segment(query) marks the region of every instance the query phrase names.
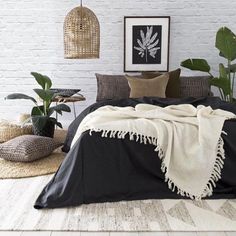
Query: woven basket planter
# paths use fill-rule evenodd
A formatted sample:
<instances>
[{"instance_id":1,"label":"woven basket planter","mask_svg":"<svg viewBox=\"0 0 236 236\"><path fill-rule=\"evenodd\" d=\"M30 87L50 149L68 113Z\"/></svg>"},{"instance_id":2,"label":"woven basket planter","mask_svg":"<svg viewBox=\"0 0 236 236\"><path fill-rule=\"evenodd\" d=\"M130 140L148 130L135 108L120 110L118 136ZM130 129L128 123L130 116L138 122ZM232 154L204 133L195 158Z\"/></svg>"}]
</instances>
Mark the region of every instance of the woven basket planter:
<instances>
[{"instance_id":1,"label":"woven basket planter","mask_svg":"<svg viewBox=\"0 0 236 236\"><path fill-rule=\"evenodd\" d=\"M16 124L10 123L6 121L2 121L1 123L0 121L0 143L6 142L16 137L23 135L33 134L33 130L32 125L26 125L22 127L22 126Z\"/></svg>"},{"instance_id":2,"label":"woven basket planter","mask_svg":"<svg viewBox=\"0 0 236 236\"><path fill-rule=\"evenodd\" d=\"M99 58L100 44L100 29L99 22L95 14L89 9L85 7L82 6L72 9L66 17L64 24L64 53L66 59L88 59Z\"/></svg>"}]
</instances>

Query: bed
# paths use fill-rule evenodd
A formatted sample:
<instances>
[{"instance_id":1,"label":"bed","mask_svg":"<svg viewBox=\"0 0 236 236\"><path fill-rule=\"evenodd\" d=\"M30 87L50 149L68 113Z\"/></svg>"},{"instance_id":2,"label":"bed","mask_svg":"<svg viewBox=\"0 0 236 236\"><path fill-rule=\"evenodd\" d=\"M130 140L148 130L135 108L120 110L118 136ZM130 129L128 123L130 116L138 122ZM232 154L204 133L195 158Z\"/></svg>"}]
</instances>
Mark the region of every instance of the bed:
<instances>
[{"instance_id":1,"label":"bed","mask_svg":"<svg viewBox=\"0 0 236 236\"><path fill-rule=\"evenodd\" d=\"M96 102L81 113L70 126L68 132L63 150L68 153L65 159L57 172L52 179L43 190L36 201L34 206L36 209L65 207L91 203L110 202L125 200L160 199L168 199L185 198L170 190L164 180L164 175L161 170L161 162L153 150L153 146L149 144L141 144L130 140L126 137L123 139L113 139L102 137L100 133L95 133L91 136L88 131L83 133L71 150L70 148L71 142L80 123L88 114L103 106L109 105L121 107L134 106L141 103L157 105L163 107L175 104L191 104L195 107L199 105L211 106L214 109L221 109L232 112L236 114L236 106L222 101L219 98L210 96L198 98L181 98L177 99L169 98L145 97L137 99L132 99L128 98ZM213 195L209 198L213 199L228 198L236 198L236 147L235 143L236 131L236 120L229 120L225 122L223 129L227 134L222 137L224 141L225 157L226 157L221 178L214 189Z\"/></svg>"}]
</instances>

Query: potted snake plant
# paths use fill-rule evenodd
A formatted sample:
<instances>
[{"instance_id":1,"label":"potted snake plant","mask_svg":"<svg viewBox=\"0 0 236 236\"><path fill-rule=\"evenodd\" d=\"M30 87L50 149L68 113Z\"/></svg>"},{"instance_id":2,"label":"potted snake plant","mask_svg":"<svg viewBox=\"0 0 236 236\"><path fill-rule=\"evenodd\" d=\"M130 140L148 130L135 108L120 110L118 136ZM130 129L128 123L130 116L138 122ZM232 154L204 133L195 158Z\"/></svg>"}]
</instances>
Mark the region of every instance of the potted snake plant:
<instances>
[{"instance_id":1,"label":"potted snake plant","mask_svg":"<svg viewBox=\"0 0 236 236\"><path fill-rule=\"evenodd\" d=\"M50 90L52 83L51 79L47 76L34 72L30 73L41 87L41 89L33 89L34 91L42 101L42 104L39 104L36 99L30 96L20 93L14 93L9 95L4 99L23 99L30 100L34 103L34 107L32 108L31 115L30 119L32 120L34 134L41 136L52 137L54 136L55 124L62 129L62 124L53 117L52 116L54 112L58 113L58 114L62 115L62 112L71 112L70 107L65 104L60 104L55 106L51 106L54 98L56 93Z\"/></svg>"}]
</instances>

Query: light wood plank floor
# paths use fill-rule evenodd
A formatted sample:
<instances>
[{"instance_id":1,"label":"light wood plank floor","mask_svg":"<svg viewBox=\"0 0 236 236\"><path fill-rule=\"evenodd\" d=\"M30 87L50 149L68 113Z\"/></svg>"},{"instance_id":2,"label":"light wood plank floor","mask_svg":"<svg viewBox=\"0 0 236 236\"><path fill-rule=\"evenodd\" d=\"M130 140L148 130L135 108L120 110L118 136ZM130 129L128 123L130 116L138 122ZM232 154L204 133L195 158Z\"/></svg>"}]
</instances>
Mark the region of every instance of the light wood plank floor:
<instances>
[{"instance_id":1,"label":"light wood plank floor","mask_svg":"<svg viewBox=\"0 0 236 236\"><path fill-rule=\"evenodd\" d=\"M126 232L96 232L58 232L52 231L54 232L48 231L44 231L40 232L34 231L24 231L20 232L20 231L16 232L10 231L0 231L0 236L236 236L236 232L145 232Z\"/></svg>"}]
</instances>

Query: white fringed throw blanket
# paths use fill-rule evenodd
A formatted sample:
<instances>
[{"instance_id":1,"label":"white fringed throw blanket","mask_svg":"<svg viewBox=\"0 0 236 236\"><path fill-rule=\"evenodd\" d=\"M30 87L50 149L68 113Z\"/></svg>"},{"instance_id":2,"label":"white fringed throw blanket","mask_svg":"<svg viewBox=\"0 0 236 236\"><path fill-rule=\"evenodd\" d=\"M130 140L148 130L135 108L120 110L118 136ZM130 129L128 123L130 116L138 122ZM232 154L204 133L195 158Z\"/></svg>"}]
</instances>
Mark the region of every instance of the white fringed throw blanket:
<instances>
[{"instance_id":1,"label":"white fringed throw blanket","mask_svg":"<svg viewBox=\"0 0 236 236\"><path fill-rule=\"evenodd\" d=\"M192 198L199 199L203 197L212 195L213 189L216 183L221 177L221 171L223 167L224 159L223 139L221 137L223 125L226 119L231 119L236 117L233 113L218 109L214 111L211 107L199 106L196 108L191 105L174 105L163 108L157 106L146 104L140 104L135 107L127 107L124 108L109 106L102 107L88 115L81 123L73 140L72 147L83 132L89 130L92 136L92 131L98 132L102 132L102 137L106 137L124 139L127 134L131 140L143 143L153 144L158 154L162 161L162 170L165 174L165 178L168 183L169 188L173 191L177 190L178 194Z\"/></svg>"}]
</instances>

